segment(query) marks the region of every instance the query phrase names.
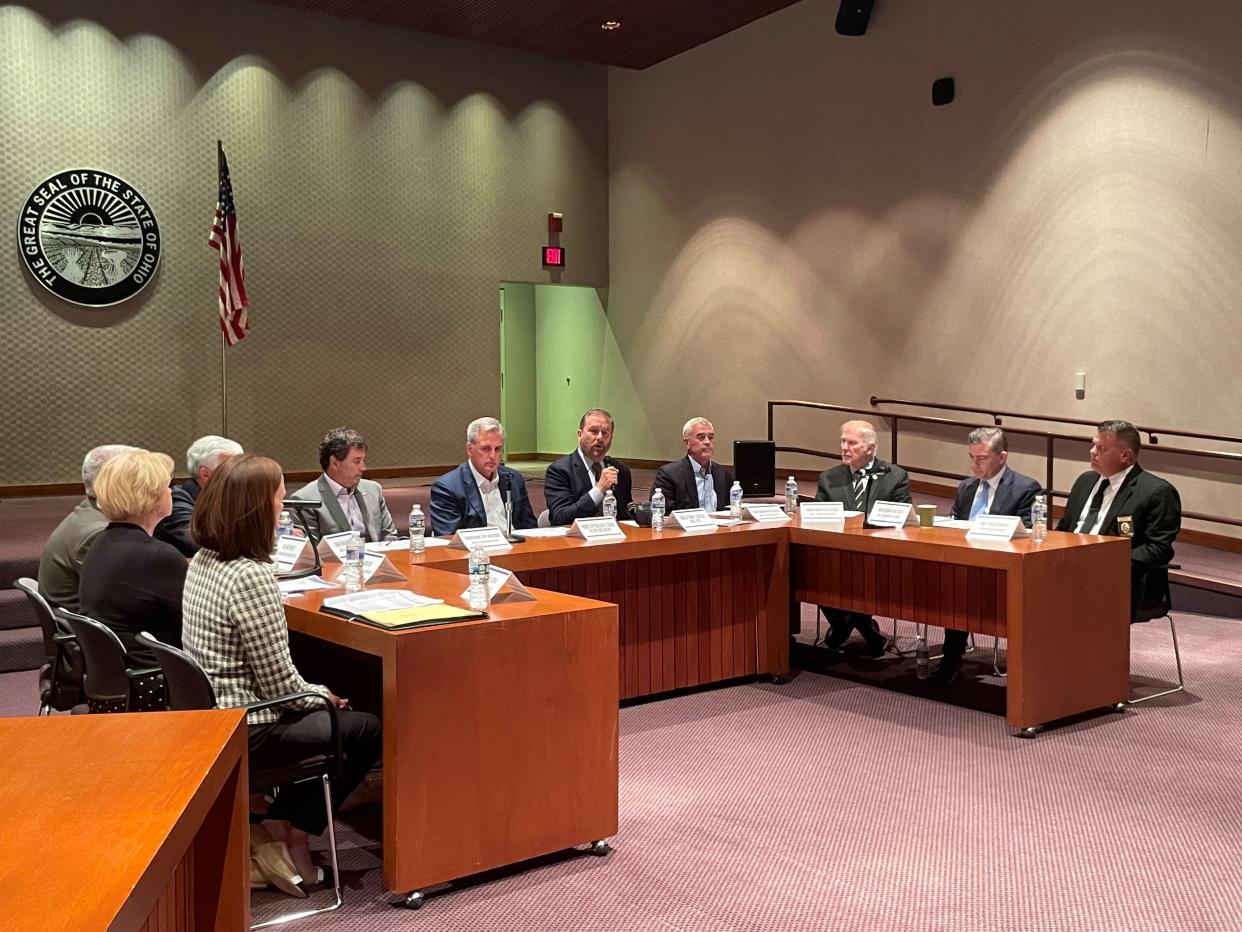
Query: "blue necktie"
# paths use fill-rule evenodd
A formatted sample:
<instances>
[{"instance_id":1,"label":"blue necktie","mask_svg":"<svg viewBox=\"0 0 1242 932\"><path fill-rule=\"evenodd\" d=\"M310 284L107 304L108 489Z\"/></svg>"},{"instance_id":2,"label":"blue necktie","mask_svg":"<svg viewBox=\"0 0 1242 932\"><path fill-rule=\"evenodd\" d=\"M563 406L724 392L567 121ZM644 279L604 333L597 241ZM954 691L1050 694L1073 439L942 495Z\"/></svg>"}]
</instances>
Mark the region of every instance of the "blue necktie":
<instances>
[{"instance_id":1,"label":"blue necktie","mask_svg":"<svg viewBox=\"0 0 1242 932\"><path fill-rule=\"evenodd\" d=\"M989 483L983 481L978 495L972 507L968 518L973 521L982 513L987 509L990 489Z\"/></svg>"}]
</instances>

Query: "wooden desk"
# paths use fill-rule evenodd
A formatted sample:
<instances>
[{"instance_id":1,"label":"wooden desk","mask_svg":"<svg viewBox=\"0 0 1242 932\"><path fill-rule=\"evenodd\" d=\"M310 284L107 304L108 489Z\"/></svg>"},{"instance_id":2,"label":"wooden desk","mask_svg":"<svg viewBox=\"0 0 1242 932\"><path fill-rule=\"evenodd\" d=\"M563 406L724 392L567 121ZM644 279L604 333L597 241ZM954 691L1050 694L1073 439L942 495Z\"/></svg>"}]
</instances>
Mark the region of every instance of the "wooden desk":
<instances>
[{"instance_id":1,"label":"wooden desk","mask_svg":"<svg viewBox=\"0 0 1242 932\"><path fill-rule=\"evenodd\" d=\"M964 531L942 528L908 528L896 531L856 530L837 533L791 526L791 581L795 600L1008 638L1007 722L1025 730L1064 717L1125 701L1129 688L1130 545L1127 539L1051 532L1044 543L1021 540L996 545L966 542Z\"/></svg>"},{"instance_id":2,"label":"wooden desk","mask_svg":"<svg viewBox=\"0 0 1242 932\"><path fill-rule=\"evenodd\" d=\"M520 574L525 584L618 604L620 623L618 671L622 700L757 674L784 675L789 671L789 638L788 531L785 525L748 524L710 532L661 531L625 526L626 542L588 544L576 538L543 538L517 544L513 550L492 556L495 563ZM413 558L399 551L389 555L403 573L412 563L465 573L468 555L461 549L439 547Z\"/></svg>"},{"instance_id":3,"label":"wooden desk","mask_svg":"<svg viewBox=\"0 0 1242 932\"><path fill-rule=\"evenodd\" d=\"M617 607L554 592L536 591L537 601L494 603L488 620L391 632L319 612L323 592L291 599L285 608L290 629L307 636L294 643L295 659L303 675L349 697L358 708L379 713L383 720L383 817L385 882L391 890L404 893L615 835L618 823ZM403 565L414 591L461 605L465 580L461 575Z\"/></svg>"},{"instance_id":4,"label":"wooden desk","mask_svg":"<svg viewBox=\"0 0 1242 932\"><path fill-rule=\"evenodd\" d=\"M0 769L0 808L5 814L5 843L0 849L0 922L8 932L19 930L242 930L249 924L246 728L241 710L0 719L0 745L5 751L5 766Z\"/></svg>"}]
</instances>

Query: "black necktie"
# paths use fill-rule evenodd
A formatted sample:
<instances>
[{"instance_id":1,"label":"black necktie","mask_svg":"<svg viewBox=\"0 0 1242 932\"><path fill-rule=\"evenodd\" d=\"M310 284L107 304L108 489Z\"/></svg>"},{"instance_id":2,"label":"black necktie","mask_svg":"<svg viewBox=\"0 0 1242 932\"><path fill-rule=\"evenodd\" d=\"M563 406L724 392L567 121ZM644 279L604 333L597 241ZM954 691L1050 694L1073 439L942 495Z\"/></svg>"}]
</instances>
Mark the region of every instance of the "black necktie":
<instances>
[{"instance_id":1,"label":"black necktie","mask_svg":"<svg viewBox=\"0 0 1242 932\"><path fill-rule=\"evenodd\" d=\"M1088 511L1084 517L1081 527L1081 533L1093 534L1093 529L1098 518L1103 502L1105 491L1109 486L1108 480L1103 480L1099 484L1095 494L1091 500Z\"/></svg>"},{"instance_id":2,"label":"black necktie","mask_svg":"<svg viewBox=\"0 0 1242 932\"><path fill-rule=\"evenodd\" d=\"M590 466L590 471L595 481L598 482L602 472L602 467L600 462L592 462Z\"/></svg>"}]
</instances>

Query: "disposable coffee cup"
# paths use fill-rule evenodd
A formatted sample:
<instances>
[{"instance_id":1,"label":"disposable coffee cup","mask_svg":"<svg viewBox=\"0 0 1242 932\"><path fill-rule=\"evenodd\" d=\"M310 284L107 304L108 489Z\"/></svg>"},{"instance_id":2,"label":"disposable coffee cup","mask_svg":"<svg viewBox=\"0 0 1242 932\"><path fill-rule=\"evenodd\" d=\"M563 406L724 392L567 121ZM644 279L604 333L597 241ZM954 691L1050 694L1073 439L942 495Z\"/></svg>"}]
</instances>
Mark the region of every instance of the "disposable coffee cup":
<instances>
[{"instance_id":1,"label":"disposable coffee cup","mask_svg":"<svg viewBox=\"0 0 1242 932\"><path fill-rule=\"evenodd\" d=\"M920 527L933 527L936 510L936 506L931 504L917 505L917 510Z\"/></svg>"}]
</instances>

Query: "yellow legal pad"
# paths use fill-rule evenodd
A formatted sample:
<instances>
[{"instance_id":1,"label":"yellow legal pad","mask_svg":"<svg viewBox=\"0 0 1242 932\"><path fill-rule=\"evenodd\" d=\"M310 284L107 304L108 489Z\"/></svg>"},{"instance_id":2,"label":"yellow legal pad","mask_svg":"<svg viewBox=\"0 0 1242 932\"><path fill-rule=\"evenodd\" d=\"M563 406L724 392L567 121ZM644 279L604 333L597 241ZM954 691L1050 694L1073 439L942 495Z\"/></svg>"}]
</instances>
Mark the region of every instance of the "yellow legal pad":
<instances>
[{"instance_id":1,"label":"yellow legal pad","mask_svg":"<svg viewBox=\"0 0 1242 932\"><path fill-rule=\"evenodd\" d=\"M323 608L326 612L391 630L455 621L483 619L487 617L487 613L444 603L356 613L339 609Z\"/></svg>"}]
</instances>

